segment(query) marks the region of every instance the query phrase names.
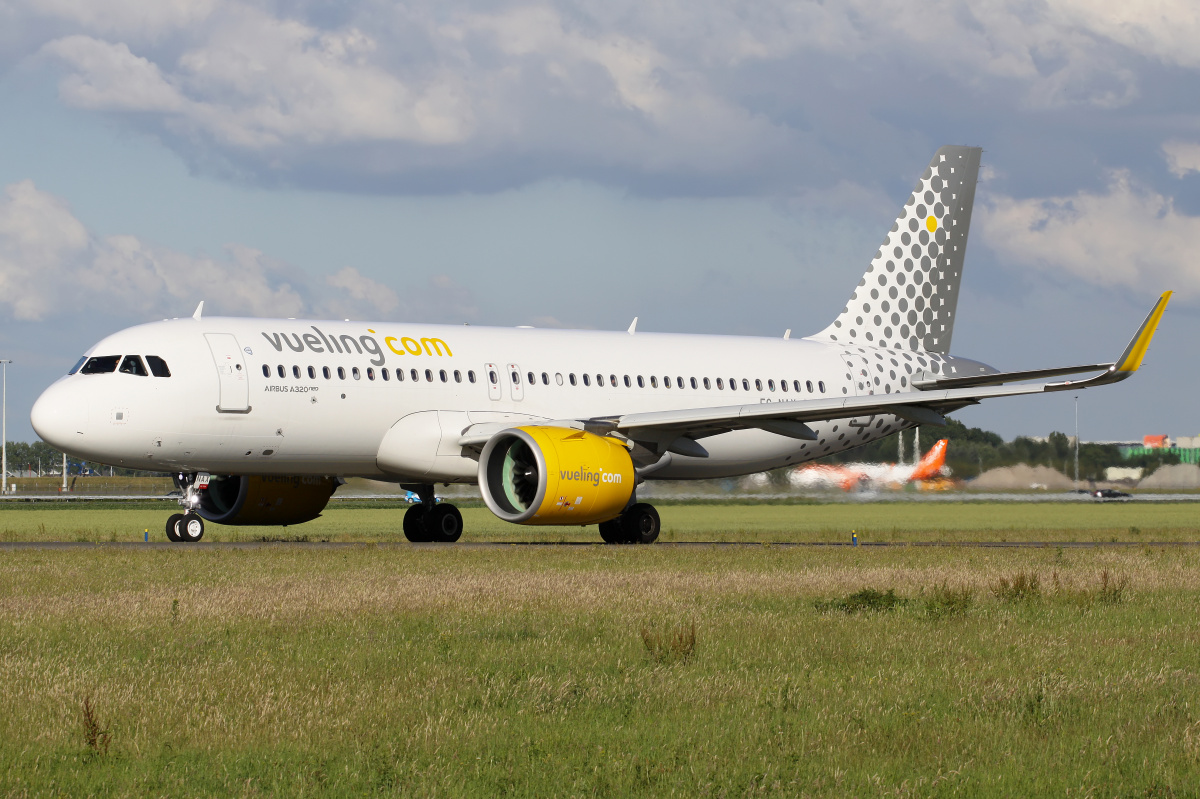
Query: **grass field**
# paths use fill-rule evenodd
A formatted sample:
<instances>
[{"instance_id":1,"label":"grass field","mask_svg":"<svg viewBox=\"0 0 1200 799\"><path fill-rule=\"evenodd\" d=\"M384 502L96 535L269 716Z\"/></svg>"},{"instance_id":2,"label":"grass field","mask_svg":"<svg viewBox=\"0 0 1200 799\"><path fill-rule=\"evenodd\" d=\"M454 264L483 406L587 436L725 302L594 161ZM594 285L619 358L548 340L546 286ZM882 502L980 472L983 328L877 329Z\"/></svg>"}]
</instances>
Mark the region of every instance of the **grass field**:
<instances>
[{"instance_id":1,"label":"grass field","mask_svg":"<svg viewBox=\"0 0 1200 799\"><path fill-rule=\"evenodd\" d=\"M861 541L1111 541L1158 542L1200 539L1200 503L933 503L793 504L775 505L658 504L663 524L662 541L800 541L847 542L854 531ZM172 502L130 504L113 503L82 506L75 504L22 503L0 506L0 541L141 541L148 530L151 541L165 541L165 519L179 508ZM407 507L396 503L365 503L360 507L330 506L319 520L287 528L207 525L205 541L253 541L265 538L365 542L404 541L400 526ZM464 541L600 541L595 527L525 527L501 522L485 508L462 508L465 525Z\"/></svg>"},{"instance_id":2,"label":"grass field","mask_svg":"<svg viewBox=\"0 0 1200 799\"><path fill-rule=\"evenodd\" d=\"M1176 547L997 550L943 548L621 547L381 547L366 545L334 550L283 545L244 550L182 545L163 549L0 550L0 795L29 795L645 795L974 795L1195 796L1200 789L1200 550ZM1141 514L1092 531L1083 520L1045 519L1045 506L663 507L678 538L842 535L846 512L904 511L894 521L872 516L874 534L995 538L1020 530L1087 537L1189 537L1183 506L1136 506ZM16 537L70 540L87 510L5 510L0 523ZM371 525L397 520L397 511L343 510L322 521L332 535L382 538ZM151 509L94 511L97 537L162 514ZM738 518L747 534L721 528L722 520ZM1070 510L1127 512L1131 505Z\"/></svg>"}]
</instances>

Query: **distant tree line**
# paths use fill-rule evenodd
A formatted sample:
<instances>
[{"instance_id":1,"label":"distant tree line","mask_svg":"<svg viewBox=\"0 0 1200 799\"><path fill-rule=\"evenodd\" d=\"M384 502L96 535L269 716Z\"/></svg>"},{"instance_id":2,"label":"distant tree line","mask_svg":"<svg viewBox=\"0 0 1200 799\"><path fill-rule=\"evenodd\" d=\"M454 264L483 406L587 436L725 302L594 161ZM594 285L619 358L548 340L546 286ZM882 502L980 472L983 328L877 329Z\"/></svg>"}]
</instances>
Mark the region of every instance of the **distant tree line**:
<instances>
[{"instance_id":1,"label":"distant tree line","mask_svg":"<svg viewBox=\"0 0 1200 799\"><path fill-rule=\"evenodd\" d=\"M967 426L950 418L946 427L922 426L921 431L921 457L939 438L949 439L946 461L955 477L967 479L993 468L1024 464L1047 466L1072 477L1074 472L1074 450L1069 435L1053 431L1044 442L1021 436L1007 443L997 433ZM1148 475L1160 466L1179 463L1179 458L1169 450L1125 459L1116 445L1083 443L1079 450L1079 475L1082 480L1102 480L1107 467L1142 467ZM866 462L896 462L898 453L897 433L885 438L820 460L825 463ZM905 431L906 462L913 461L913 432Z\"/></svg>"},{"instance_id":2,"label":"distant tree line","mask_svg":"<svg viewBox=\"0 0 1200 799\"><path fill-rule=\"evenodd\" d=\"M28 471L36 474L40 468L43 474L56 473L61 474L63 453L39 439L32 443L8 441L7 446L7 465L10 475ZM94 470L108 475L110 467L94 464L68 457L68 473L76 475ZM112 474L120 476L151 476L159 473L113 467Z\"/></svg>"}]
</instances>

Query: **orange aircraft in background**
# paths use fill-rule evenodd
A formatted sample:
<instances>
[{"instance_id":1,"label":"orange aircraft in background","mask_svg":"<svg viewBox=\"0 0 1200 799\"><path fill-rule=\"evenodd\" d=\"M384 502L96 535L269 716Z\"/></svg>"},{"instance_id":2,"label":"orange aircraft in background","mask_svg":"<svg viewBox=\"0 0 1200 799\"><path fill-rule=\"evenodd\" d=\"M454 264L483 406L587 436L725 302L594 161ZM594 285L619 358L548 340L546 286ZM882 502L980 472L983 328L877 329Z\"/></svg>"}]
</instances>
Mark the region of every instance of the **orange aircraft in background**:
<instances>
[{"instance_id":1,"label":"orange aircraft in background","mask_svg":"<svg viewBox=\"0 0 1200 799\"><path fill-rule=\"evenodd\" d=\"M940 439L916 464L888 464L854 463L842 465L815 465L799 467L789 473L789 480L793 487L802 488L857 490L873 490L881 488L900 488L911 482L933 481L944 476L948 439Z\"/></svg>"}]
</instances>

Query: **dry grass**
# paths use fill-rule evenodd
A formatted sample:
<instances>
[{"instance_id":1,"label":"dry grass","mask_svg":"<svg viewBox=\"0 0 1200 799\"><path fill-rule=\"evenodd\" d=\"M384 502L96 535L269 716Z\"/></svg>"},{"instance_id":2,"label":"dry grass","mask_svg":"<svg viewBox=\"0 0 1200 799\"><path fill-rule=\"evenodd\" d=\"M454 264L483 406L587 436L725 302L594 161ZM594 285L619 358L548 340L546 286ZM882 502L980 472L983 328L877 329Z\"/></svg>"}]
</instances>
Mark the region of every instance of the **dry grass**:
<instances>
[{"instance_id":1,"label":"dry grass","mask_svg":"<svg viewBox=\"0 0 1200 799\"><path fill-rule=\"evenodd\" d=\"M1200 599L1200 553L1190 549L1036 550L571 547L472 550L366 546L333 550L286 546L239 550L194 547L65 551L0 550L0 794L269 794L638 795L687 794L867 795L1013 794L1193 795L1200 791L1200 737L1193 710L1200 687L1200 637L1189 609ZM885 613L825 613L814 606L866 595L895 598ZM1003 584L1038 585L1037 600L1014 602L994 591Z\"/></svg>"}]
</instances>

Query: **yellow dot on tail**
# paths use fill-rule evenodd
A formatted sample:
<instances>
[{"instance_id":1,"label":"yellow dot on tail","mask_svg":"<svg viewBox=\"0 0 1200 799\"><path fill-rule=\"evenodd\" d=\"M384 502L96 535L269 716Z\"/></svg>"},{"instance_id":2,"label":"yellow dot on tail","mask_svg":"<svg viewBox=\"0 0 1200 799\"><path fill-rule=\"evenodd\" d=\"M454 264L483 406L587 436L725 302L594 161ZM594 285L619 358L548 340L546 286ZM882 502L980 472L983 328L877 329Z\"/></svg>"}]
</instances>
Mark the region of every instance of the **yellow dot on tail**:
<instances>
[{"instance_id":1,"label":"yellow dot on tail","mask_svg":"<svg viewBox=\"0 0 1200 799\"><path fill-rule=\"evenodd\" d=\"M930 233L935 232L937 228L937 220L933 215L929 215L926 220L926 227Z\"/></svg>"}]
</instances>

